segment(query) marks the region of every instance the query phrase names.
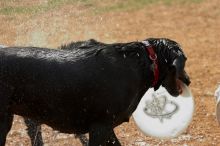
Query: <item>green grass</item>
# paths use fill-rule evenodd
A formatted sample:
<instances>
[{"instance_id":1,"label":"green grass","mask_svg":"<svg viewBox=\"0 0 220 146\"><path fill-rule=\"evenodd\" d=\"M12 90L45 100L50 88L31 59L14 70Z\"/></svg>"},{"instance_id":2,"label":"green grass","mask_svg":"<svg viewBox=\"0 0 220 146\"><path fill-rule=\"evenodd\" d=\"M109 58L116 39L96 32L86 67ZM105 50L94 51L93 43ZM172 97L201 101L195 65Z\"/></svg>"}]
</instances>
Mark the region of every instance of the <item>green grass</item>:
<instances>
[{"instance_id":1,"label":"green grass","mask_svg":"<svg viewBox=\"0 0 220 146\"><path fill-rule=\"evenodd\" d=\"M48 9L45 7L36 6L30 7L23 7L25 6L16 7L8 6L10 7L5 7L0 9L0 13L3 14L7 15L18 14L28 14L33 13L31 14L35 13L42 12Z\"/></svg>"},{"instance_id":2,"label":"green grass","mask_svg":"<svg viewBox=\"0 0 220 146\"><path fill-rule=\"evenodd\" d=\"M49 2L44 4L27 6L13 6L15 7L10 6L10 3L14 1L10 0L7 0L9 1L4 1L4 6L0 8L0 14L8 15L27 14L35 14L44 12L61 7L64 5L69 5L69 4L73 5L77 3L77 2L82 4L83 5L89 5L93 7L93 12L98 13L103 13L113 11L124 11L129 10L138 9L142 8L147 5L160 2L166 4L166 5L170 5L178 3L180 4L193 3L198 3L204 0L122 0L108 4L110 5L99 6L98 3L104 3L110 1L108 0L49 0Z\"/></svg>"},{"instance_id":3,"label":"green grass","mask_svg":"<svg viewBox=\"0 0 220 146\"><path fill-rule=\"evenodd\" d=\"M13 7L8 4L12 1L5 1L5 6L1 8L0 9L0 13L3 14L7 15L20 14L34 14L48 11L53 9L58 8L64 5L71 4L73 4L77 2L77 1L79 2L84 1L86 0L51 0L47 2L47 3L39 5L23 6L17 6ZM10 6L7 6L8 5Z\"/></svg>"},{"instance_id":4,"label":"green grass","mask_svg":"<svg viewBox=\"0 0 220 146\"><path fill-rule=\"evenodd\" d=\"M122 11L135 9L140 8L149 4L151 4L156 2L159 0L128 0L124 1L126 0L122 0L118 2L108 6L102 7L97 8L96 12L102 12L117 11Z\"/></svg>"},{"instance_id":5,"label":"green grass","mask_svg":"<svg viewBox=\"0 0 220 146\"><path fill-rule=\"evenodd\" d=\"M96 10L99 14L99 12L103 13L101 12L117 11L121 11L130 10L139 9L145 7L147 5L151 4L160 3L158 2L165 4L165 5L180 4L197 3L199 3L203 1L204 0L122 0L117 3L115 3L112 5L104 7L100 7Z\"/></svg>"}]
</instances>

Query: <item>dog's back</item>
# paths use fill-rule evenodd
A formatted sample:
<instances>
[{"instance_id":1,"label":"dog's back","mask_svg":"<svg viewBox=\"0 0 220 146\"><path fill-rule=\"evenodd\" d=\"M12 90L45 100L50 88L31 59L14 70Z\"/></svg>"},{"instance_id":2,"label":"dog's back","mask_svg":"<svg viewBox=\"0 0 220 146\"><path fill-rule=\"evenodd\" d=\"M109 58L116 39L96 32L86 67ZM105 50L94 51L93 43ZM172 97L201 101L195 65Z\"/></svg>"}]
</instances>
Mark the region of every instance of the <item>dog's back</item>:
<instances>
[{"instance_id":1,"label":"dog's back","mask_svg":"<svg viewBox=\"0 0 220 146\"><path fill-rule=\"evenodd\" d=\"M13 106L11 106L11 110L18 115L26 116L47 124L58 130L65 132L77 132L82 133L87 132L91 121L103 119L107 119L110 121L115 121L117 116L127 108L140 86L140 83L142 76L137 74L140 70L132 68L132 64L137 66L135 61L128 57L126 62L122 54L117 53L115 47L106 47L101 50L97 49L79 50L75 51L32 48L4 48L0 50L0 55L2 59L0 69L0 80L2 84L6 84L14 89L13 92ZM127 87L132 91L126 91ZM133 82L133 85L128 84ZM63 123L65 120L65 126Z\"/></svg>"}]
</instances>

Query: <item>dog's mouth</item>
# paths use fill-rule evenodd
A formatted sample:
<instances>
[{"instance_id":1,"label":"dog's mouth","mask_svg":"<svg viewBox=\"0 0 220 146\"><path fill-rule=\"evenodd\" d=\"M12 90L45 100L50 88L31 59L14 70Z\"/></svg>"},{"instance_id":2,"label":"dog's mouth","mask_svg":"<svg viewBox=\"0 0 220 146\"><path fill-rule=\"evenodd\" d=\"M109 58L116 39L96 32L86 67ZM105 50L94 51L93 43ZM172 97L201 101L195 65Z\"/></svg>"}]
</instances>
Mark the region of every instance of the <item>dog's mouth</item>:
<instances>
[{"instance_id":1,"label":"dog's mouth","mask_svg":"<svg viewBox=\"0 0 220 146\"><path fill-rule=\"evenodd\" d=\"M174 77L173 80L169 78L165 79L163 83L162 84L170 94L171 95L175 97L176 97L183 93L183 86L184 88L183 84L186 84L188 86L190 83L189 77L188 76L182 77L184 76L180 76L177 78Z\"/></svg>"},{"instance_id":2,"label":"dog's mouth","mask_svg":"<svg viewBox=\"0 0 220 146\"><path fill-rule=\"evenodd\" d=\"M191 82L189 78L189 77L185 71L181 74L180 75L176 80L176 89L177 95L176 93L177 96L182 94L183 92L183 84L186 84L188 87Z\"/></svg>"},{"instance_id":3,"label":"dog's mouth","mask_svg":"<svg viewBox=\"0 0 220 146\"><path fill-rule=\"evenodd\" d=\"M165 80L162 84L163 87L165 87L169 94L175 97L179 96L182 92L183 88L182 90L182 81L178 79L175 79L171 81L169 80L170 81Z\"/></svg>"}]
</instances>

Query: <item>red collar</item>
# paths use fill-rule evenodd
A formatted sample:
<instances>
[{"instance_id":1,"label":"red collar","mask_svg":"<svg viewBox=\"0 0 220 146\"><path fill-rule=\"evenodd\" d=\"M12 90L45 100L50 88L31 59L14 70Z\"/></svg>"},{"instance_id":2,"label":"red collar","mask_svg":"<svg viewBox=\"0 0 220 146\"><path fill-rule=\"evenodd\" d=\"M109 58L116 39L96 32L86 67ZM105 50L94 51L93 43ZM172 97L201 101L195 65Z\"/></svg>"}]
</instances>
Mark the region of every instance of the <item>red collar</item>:
<instances>
[{"instance_id":1,"label":"red collar","mask_svg":"<svg viewBox=\"0 0 220 146\"><path fill-rule=\"evenodd\" d=\"M159 79L159 74L158 61L157 56L154 50L152 45L147 41L142 41L142 43L146 46L145 50L149 53L148 54L149 57L151 61L152 59L153 65L152 63L152 67L154 74L154 79L152 84L153 88L157 83Z\"/></svg>"}]
</instances>

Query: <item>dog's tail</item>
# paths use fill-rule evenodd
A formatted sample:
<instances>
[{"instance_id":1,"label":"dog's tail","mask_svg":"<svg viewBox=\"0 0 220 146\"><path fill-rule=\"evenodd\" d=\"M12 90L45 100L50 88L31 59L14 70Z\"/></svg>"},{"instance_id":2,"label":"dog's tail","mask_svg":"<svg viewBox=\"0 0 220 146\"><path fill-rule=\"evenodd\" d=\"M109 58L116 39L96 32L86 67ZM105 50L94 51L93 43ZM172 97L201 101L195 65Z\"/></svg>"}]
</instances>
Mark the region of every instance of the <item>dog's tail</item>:
<instances>
[{"instance_id":1,"label":"dog's tail","mask_svg":"<svg viewBox=\"0 0 220 146\"><path fill-rule=\"evenodd\" d=\"M0 44L0 49L3 48L7 47L7 46Z\"/></svg>"}]
</instances>

